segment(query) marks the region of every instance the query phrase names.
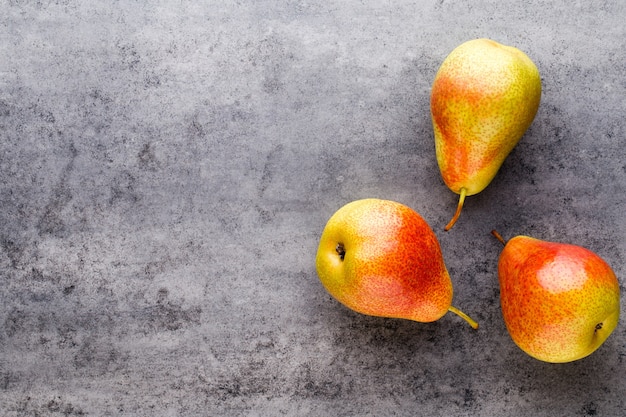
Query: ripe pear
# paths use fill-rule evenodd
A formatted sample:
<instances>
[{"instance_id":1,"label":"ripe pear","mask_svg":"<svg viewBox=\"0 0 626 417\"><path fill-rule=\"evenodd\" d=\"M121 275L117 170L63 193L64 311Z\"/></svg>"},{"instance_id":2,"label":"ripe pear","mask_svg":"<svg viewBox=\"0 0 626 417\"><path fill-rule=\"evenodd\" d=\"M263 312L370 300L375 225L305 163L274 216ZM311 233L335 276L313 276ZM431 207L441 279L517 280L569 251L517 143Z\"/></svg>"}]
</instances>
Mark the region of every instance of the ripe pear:
<instances>
[{"instance_id":1,"label":"ripe pear","mask_svg":"<svg viewBox=\"0 0 626 417\"><path fill-rule=\"evenodd\" d=\"M476 39L464 43L456 48L445 58L436 75L432 86L430 107L434 132L436 155L442 177L448 188L460 196L455 214L444 230L449 230L459 217L466 196L477 194L491 182L505 159L532 123L539 106L541 93L541 82L538 69L527 55L515 47L506 46L489 39Z\"/></svg>"},{"instance_id":2,"label":"ripe pear","mask_svg":"<svg viewBox=\"0 0 626 417\"><path fill-rule=\"evenodd\" d=\"M453 289L451 280L445 265L437 238L428 224L416 211L400 203L377 199L363 199L346 204L331 216L322 232L316 258L316 266L319 277L326 290L335 298L350 309L363 314L382 317L407 319L422 322L434 322L450 311L464 318L472 327L477 328L478 324L464 313L452 306Z\"/></svg>"},{"instance_id":3,"label":"ripe pear","mask_svg":"<svg viewBox=\"0 0 626 417\"><path fill-rule=\"evenodd\" d=\"M498 268L502 314L509 333L515 343L530 356L542 361L556 363L570 362L586 357L600 347L617 326L620 312L620 288L616 277L610 266L594 252L576 245L544 241L526 236L516 236L506 243L497 233L493 232L505 245L499 259Z\"/></svg>"}]
</instances>

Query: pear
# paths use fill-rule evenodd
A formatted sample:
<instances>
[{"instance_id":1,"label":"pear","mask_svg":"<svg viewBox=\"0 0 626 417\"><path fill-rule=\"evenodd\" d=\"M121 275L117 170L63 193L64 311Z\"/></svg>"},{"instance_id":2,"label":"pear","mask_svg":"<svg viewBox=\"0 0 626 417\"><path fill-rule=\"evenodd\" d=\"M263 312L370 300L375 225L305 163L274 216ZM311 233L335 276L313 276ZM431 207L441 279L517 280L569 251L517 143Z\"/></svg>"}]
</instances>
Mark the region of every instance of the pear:
<instances>
[{"instance_id":1,"label":"pear","mask_svg":"<svg viewBox=\"0 0 626 417\"><path fill-rule=\"evenodd\" d=\"M493 234L505 244L499 259L498 270L502 313L508 332L515 343L530 356L545 362L560 363L575 361L588 356L600 347L617 326L620 313L620 288L616 277L610 266L594 252L576 245L544 241L526 236L516 236L505 243L501 236L494 230Z\"/></svg>"},{"instance_id":2,"label":"pear","mask_svg":"<svg viewBox=\"0 0 626 417\"><path fill-rule=\"evenodd\" d=\"M466 197L479 193L491 182L505 159L532 123L539 106L541 93L541 82L538 69L529 57L517 48L503 45L488 39L476 39L464 43L456 48L445 58L436 75L432 86L430 107L433 126L437 161L444 181L448 188L460 196L455 214L444 230L449 230L458 219Z\"/></svg>"},{"instance_id":3,"label":"pear","mask_svg":"<svg viewBox=\"0 0 626 417\"><path fill-rule=\"evenodd\" d=\"M336 299L350 309L363 314L382 317L407 319L419 322L434 322L450 311L465 319L472 327L477 328L478 324L464 313L451 305L453 294L452 283L444 262L438 240L429 225L417 212L405 205L393 201L370 198L351 202L343 206L330 217L321 235L316 258L316 267L320 280L328 292Z\"/></svg>"}]
</instances>

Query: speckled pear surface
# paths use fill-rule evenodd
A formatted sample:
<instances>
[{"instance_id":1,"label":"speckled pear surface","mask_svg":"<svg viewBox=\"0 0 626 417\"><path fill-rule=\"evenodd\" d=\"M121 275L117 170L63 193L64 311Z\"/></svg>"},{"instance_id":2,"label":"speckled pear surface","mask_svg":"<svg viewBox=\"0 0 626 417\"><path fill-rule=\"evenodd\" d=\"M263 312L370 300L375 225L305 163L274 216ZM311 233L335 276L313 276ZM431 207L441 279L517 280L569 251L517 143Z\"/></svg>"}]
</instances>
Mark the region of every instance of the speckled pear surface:
<instances>
[{"instance_id":1,"label":"speckled pear surface","mask_svg":"<svg viewBox=\"0 0 626 417\"><path fill-rule=\"evenodd\" d=\"M548 362L569 362L583 358L597 350L617 326L620 312L620 288L614 272L606 262L590 250L575 245L543 241L525 236L518 236L509 240L500 256L498 269L500 286L502 314L507 328L514 342L524 351L537 359Z\"/></svg>"},{"instance_id":2,"label":"speckled pear surface","mask_svg":"<svg viewBox=\"0 0 626 417\"><path fill-rule=\"evenodd\" d=\"M465 197L481 192L493 179L506 157L515 146L533 121L539 106L541 94L541 81L538 69L528 56L518 49L487 39L477 39L463 43L452 51L441 64L433 83L431 93L431 113L434 132L436 156L443 180L452 191L460 195L459 211Z\"/></svg>"},{"instance_id":3,"label":"speckled pear surface","mask_svg":"<svg viewBox=\"0 0 626 417\"><path fill-rule=\"evenodd\" d=\"M402 204L387 200L365 199L351 202L342 207L331 216L322 233L316 259L316 266L320 280L330 294L351 309L364 314L384 317L403 318L421 322L430 322L440 319L448 310L460 314L451 304L453 293L452 283L445 265L437 238L428 224L417 212Z\"/></svg>"}]
</instances>

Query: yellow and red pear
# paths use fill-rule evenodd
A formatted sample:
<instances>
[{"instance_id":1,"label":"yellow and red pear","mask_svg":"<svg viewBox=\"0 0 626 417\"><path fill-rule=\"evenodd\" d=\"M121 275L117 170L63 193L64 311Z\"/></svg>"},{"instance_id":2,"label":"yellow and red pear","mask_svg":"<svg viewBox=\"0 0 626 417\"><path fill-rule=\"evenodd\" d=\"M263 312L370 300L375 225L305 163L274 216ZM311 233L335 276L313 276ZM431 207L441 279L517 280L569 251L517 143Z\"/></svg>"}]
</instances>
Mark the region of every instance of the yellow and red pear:
<instances>
[{"instance_id":1,"label":"yellow and red pear","mask_svg":"<svg viewBox=\"0 0 626 417\"><path fill-rule=\"evenodd\" d=\"M348 308L363 314L382 317L408 319L420 322L430 322L438 320L449 311L457 313L475 328L479 327L472 319L451 305L453 294L452 283L445 265L437 238L428 224L417 212L405 205L393 201L377 199L364 199L351 202L342 207L331 216L322 232L316 258L316 267L320 280L329 293Z\"/></svg>"},{"instance_id":2,"label":"yellow and red pear","mask_svg":"<svg viewBox=\"0 0 626 417\"><path fill-rule=\"evenodd\" d=\"M617 326L620 313L620 289L618 281L611 267L600 257L592 251L576 245L544 241L526 236L517 236L507 241L500 256L498 268L502 314L508 331L514 342L525 352L538 360L556 363L570 362L586 357L600 347ZM504 243L500 236L494 233Z\"/></svg>"},{"instance_id":3,"label":"yellow and red pear","mask_svg":"<svg viewBox=\"0 0 626 417\"><path fill-rule=\"evenodd\" d=\"M532 123L538 109L541 93L541 82L539 72L532 60L519 49L501 44L489 39L476 39L461 44L448 55L439 68L432 85L430 108L434 132L436 155L441 174L446 185L459 196L456 213L445 229L449 230L458 219L466 196L477 194L491 182L505 159Z\"/></svg>"}]
</instances>

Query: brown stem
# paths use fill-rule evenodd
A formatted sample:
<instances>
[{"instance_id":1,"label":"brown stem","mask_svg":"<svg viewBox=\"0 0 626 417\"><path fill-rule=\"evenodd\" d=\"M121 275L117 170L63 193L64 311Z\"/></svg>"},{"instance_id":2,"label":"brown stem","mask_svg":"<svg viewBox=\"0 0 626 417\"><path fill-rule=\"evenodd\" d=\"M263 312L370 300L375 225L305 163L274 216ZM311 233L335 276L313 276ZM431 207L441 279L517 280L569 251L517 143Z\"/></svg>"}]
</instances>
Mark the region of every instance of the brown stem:
<instances>
[{"instance_id":1,"label":"brown stem","mask_svg":"<svg viewBox=\"0 0 626 417\"><path fill-rule=\"evenodd\" d=\"M444 230L447 231L451 229L456 222L460 215L464 202L467 193L467 189L463 187L463 188L460 189L459 196L460 194L459 200L456 211L454 215L450 221L445 227Z\"/></svg>"},{"instance_id":2,"label":"brown stem","mask_svg":"<svg viewBox=\"0 0 626 417\"><path fill-rule=\"evenodd\" d=\"M504 245L506 245L506 242L502 236L495 230L495 229L491 231L491 234L497 239Z\"/></svg>"}]
</instances>

